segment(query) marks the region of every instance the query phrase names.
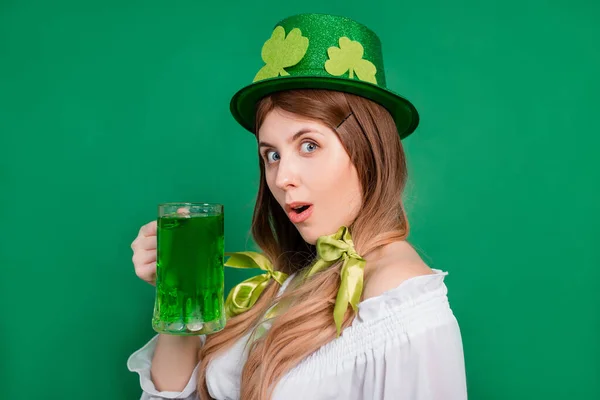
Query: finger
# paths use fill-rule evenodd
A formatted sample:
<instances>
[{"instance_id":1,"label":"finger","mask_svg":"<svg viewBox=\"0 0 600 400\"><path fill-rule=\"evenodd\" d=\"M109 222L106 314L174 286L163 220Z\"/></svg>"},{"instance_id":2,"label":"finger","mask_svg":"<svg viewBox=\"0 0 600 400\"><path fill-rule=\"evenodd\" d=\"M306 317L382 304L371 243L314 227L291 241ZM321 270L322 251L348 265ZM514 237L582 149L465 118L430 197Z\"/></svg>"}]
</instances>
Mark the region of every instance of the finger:
<instances>
[{"instance_id":1,"label":"finger","mask_svg":"<svg viewBox=\"0 0 600 400\"><path fill-rule=\"evenodd\" d=\"M189 216L190 214L189 208L187 207L181 207L177 209L177 213L184 216Z\"/></svg>"},{"instance_id":2,"label":"finger","mask_svg":"<svg viewBox=\"0 0 600 400\"><path fill-rule=\"evenodd\" d=\"M137 276L143 280L150 283L154 283L156 279L156 263L149 263L138 267L135 271Z\"/></svg>"},{"instance_id":3,"label":"finger","mask_svg":"<svg viewBox=\"0 0 600 400\"><path fill-rule=\"evenodd\" d=\"M131 244L130 246L134 253L137 251L156 250L157 248L157 236L147 236L149 237L142 236L138 236Z\"/></svg>"},{"instance_id":4,"label":"finger","mask_svg":"<svg viewBox=\"0 0 600 400\"><path fill-rule=\"evenodd\" d=\"M155 236L150 236L148 237L144 237L139 239L139 241L136 246L138 248L142 250L156 250L157 248L157 237Z\"/></svg>"},{"instance_id":5,"label":"finger","mask_svg":"<svg viewBox=\"0 0 600 400\"><path fill-rule=\"evenodd\" d=\"M152 262L156 262L156 252L154 251L147 251L145 252L140 252L135 254L132 258L132 260L136 268L138 268L138 266L142 266Z\"/></svg>"},{"instance_id":6,"label":"finger","mask_svg":"<svg viewBox=\"0 0 600 400\"><path fill-rule=\"evenodd\" d=\"M157 229L157 221L152 221L140 227L139 235L143 237L154 236L156 235Z\"/></svg>"}]
</instances>

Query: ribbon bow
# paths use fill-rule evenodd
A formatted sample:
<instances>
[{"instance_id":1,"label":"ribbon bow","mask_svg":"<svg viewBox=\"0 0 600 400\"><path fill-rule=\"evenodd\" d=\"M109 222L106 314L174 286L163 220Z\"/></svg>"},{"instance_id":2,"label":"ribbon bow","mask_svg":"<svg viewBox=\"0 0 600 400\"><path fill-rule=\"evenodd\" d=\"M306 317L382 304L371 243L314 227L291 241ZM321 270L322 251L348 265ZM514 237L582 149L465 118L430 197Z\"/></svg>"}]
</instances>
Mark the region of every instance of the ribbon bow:
<instances>
[{"instance_id":1,"label":"ribbon bow","mask_svg":"<svg viewBox=\"0 0 600 400\"><path fill-rule=\"evenodd\" d=\"M355 250L353 243L348 227L342 226L335 234L321 237L317 240L316 249L318 257L316 261L306 274L307 278L329 267L341 259L343 260L340 277L341 280L334 308L334 319L336 326L338 338L341 332L341 327L345 313L349 304L356 312L360 301L363 288L364 269L366 262Z\"/></svg>"},{"instance_id":2,"label":"ribbon bow","mask_svg":"<svg viewBox=\"0 0 600 400\"><path fill-rule=\"evenodd\" d=\"M224 265L228 267L250 269L260 269L265 271L265 273L250 278L236 285L230 292L225 302L225 311L228 319L250 309L256 302L266 287L271 278L281 284L287 279L287 274L280 271L275 271L270 261L264 255L254 252L237 252L235 253L225 253L225 255L230 257Z\"/></svg>"},{"instance_id":3,"label":"ribbon bow","mask_svg":"<svg viewBox=\"0 0 600 400\"><path fill-rule=\"evenodd\" d=\"M319 272L328 268L341 259L343 263L340 276L340 286L338 291L334 308L334 319L338 337L339 337L345 313L349 305L357 312L363 288L364 269L366 262L356 251L349 231L347 227L343 226L334 234L320 237L316 243L317 258L313 265L309 268L303 278L306 279ZM259 268L267 272L248 279L235 286L230 292L225 303L225 309L228 318L242 313L248 310L255 304L271 278L281 285L287 279L288 275L280 271L275 271L269 260L263 255L253 252L224 253L230 257L224 265L229 267L254 269ZM275 310L269 314L273 314Z\"/></svg>"}]
</instances>

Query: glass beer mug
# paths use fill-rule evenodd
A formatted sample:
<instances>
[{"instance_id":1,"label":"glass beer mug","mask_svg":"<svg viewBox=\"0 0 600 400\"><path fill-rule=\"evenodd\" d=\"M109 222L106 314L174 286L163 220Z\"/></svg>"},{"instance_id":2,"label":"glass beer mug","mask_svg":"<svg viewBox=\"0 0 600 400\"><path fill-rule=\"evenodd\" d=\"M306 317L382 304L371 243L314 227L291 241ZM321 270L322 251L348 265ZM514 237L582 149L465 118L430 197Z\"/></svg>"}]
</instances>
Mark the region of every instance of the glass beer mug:
<instances>
[{"instance_id":1,"label":"glass beer mug","mask_svg":"<svg viewBox=\"0 0 600 400\"><path fill-rule=\"evenodd\" d=\"M157 261L156 292L152 326L157 333L177 335L198 335L215 333L223 329L226 322L224 303L224 221L223 205L218 204L195 203L165 203L159 205L159 212L157 224Z\"/></svg>"}]
</instances>

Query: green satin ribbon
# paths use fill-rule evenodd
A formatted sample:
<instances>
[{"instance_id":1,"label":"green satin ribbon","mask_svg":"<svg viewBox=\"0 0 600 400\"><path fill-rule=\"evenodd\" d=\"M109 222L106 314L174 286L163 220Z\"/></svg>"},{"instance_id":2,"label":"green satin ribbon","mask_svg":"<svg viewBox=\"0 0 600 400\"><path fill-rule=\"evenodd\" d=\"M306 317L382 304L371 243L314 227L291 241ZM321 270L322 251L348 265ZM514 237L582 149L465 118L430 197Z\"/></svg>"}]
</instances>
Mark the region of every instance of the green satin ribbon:
<instances>
[{"instance_id":1,"label":"green satin ribbon","mask_svg":"<svg viewBox=\"0 0 600 400\"><path fill-rule=\"evenodd\" d=\"M317 240L316 249L318 257L316 261L306 274L307 278L329 267L341 259L343 263L340 276L340 286L338 291L334 308L334 319L337 331L337 336L339 337L345 313L349 305L357 312L363 288L364 269L366 262L355 250L351 235L347 227L342 226L335 234L321 237Z\"/></svg>"},{"instance_id":2,"label":"green satin ribbon","mask_svg":"<svg viewBox=\"0 0 600 400\"><path fill-rule=\"evenodd\" d=\"M254 252L237 252L235 253L225 253L225 255L230 257L224 265L228 267L252 269L260 269L265 271L265 273L250 278L235 286L230 292L225 302L225 310L228 319L249 310L255 304L271 279L273 279L281 285L287 279L288 275L280 271L275 271L272 264L264 255Z\"/></svg>"},{"instance_id":3,"label":"green satin ribbon","mask_svg":"<svg viewBox=\"0 0 600 400\"><path fill-rule=\"evenodd\" d=\"M335 234L321 237L317 240L316 248L317 254L317 259L304 275L304 279L308 279L315 274L328 268L341 259L343 263L340 276L340 286L338 291L334 308L334 319L338 337L339 337L345 313L349 305L357 312L363 288L364 269L366 261L356 252L348 227L342 226ZM252 252L240 252L236 253L224 253L230 257L224 266L239 268L261 268L265 273L246 280L234 287L229 294L225 303L225 307L228 318L245 312L254 305L268 284L269 280L273 279L281 285L288 278L287 274L274 270L272 265L266 257L258 253Z\"/></svg>"}]
</instances>

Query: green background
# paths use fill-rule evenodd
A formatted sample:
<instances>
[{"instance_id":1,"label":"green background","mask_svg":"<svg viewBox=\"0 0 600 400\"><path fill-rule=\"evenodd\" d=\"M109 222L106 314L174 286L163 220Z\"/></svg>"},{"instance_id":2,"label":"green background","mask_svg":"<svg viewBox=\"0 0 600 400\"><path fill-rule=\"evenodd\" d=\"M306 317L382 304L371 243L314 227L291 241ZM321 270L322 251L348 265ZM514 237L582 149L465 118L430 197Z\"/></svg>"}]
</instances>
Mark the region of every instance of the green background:
<instances>
[{"instance_id":1,"label":"green background","mask_svg":"<svg viewBox=\"0 0 600 400\"><path fill-rule=\"evenodd\" d=\"M138 377L126 369L126 358L153 335L150 322L155 290L135 277L129 246L141 225L154 218L158 202L194 200L224 203L226 212L226 251L253 248L248 232L259 175L254 138L234 123L227 107L233 91L250 82L262 64L259 53L275 22L291 14L303 12L337 13L355 18L376 30L382 39L389 86L412 100L422 115L421 126L405 142L411 179L406 195L412 229L410 239L432 267L448 270L449 299L460 322L464 341L469 390L471 399L600 399L600 294L598 287L599 166L600 6L594 1L444 1L384 2L303 0L301 7L297 2L106 1L0 1L0 254L0 397L8 399L60 398L139 399ZM245 276L228 272L227 288Z\"/></svg>"}]
</instances>

